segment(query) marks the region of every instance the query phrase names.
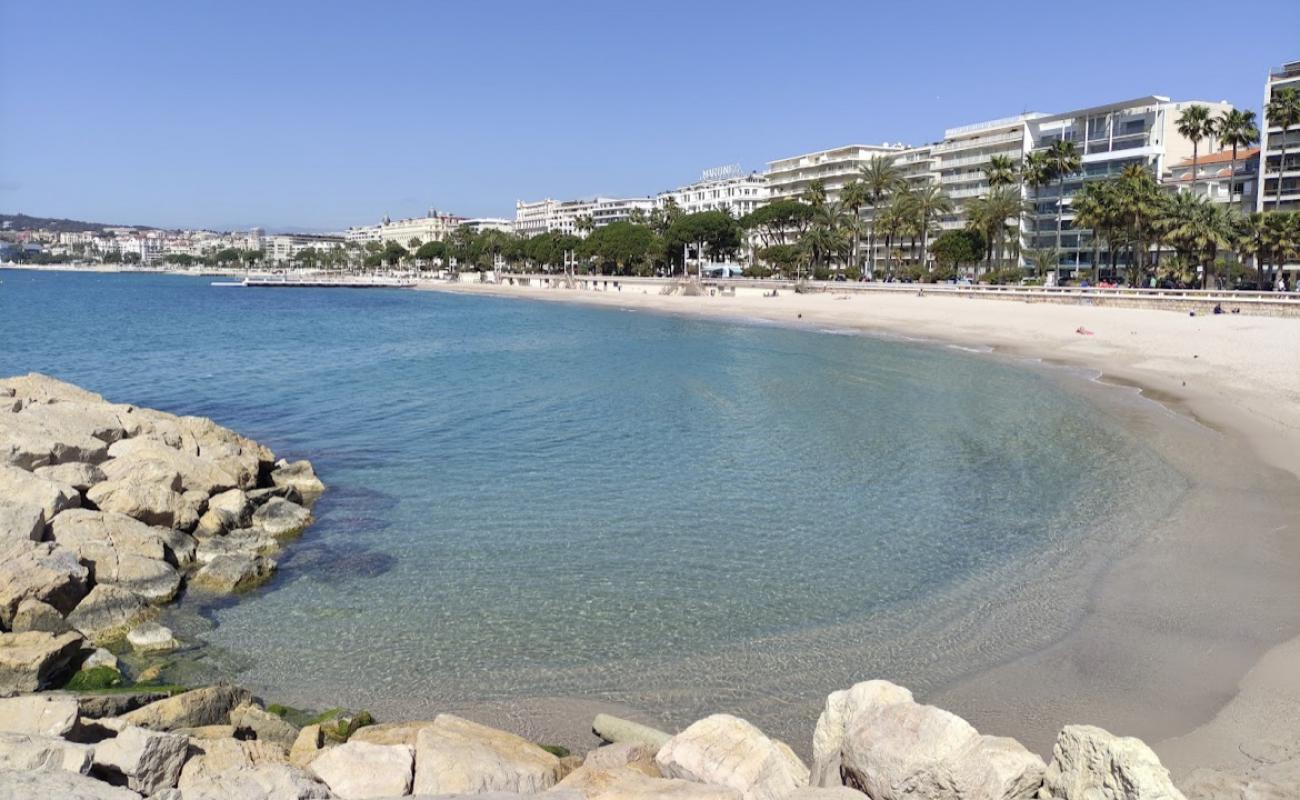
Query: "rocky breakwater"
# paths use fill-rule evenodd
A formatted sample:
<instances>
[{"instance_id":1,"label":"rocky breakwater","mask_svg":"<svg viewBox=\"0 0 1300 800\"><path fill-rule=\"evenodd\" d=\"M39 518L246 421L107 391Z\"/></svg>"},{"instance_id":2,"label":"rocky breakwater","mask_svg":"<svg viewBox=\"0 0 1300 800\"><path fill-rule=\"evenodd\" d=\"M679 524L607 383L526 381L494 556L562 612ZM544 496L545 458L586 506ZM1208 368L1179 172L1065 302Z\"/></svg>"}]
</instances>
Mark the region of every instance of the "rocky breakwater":
<instances>
[{"instance_id":1,"label":"rocky breakwater","mask_svg":"<svg viewBox=\"0 0 1300 800\"><path fill-rule=\"evenodd\" d=\"M65 693L45 693L0 700L0 800L55 797L76 800L364 800L368 798L540 798L544 800L864 800L1193 800L1296 797L1300 784L1293 772L1238 780L1216 774L1202 779L1184 796L1146 744L1089 726L1065 726L1047 763L1011 739L983 735L950 712L916 702L906 689L884 681L869 681L829 695L813 735L813 763L807 766L790 747L735 716L716 713L673 735L599 716L593 728L610 742L580 757L445 713L427 721L374 724L367 715L347 716L336 712L292 722L293 710L263 704L243 689L221 685L192 690L126 711L106 709Z\"/></svg>"},{"instance_id":2,"label":"rocky breakwater","mask_svg":"<svg viewBox=\"0 0 1300 800\"><path fill-rule=\"evenodd\" d=\"M95 648L164 650L177 645L169 630L150 620L182 591L227 594L253 588L274 574L278 549L312 522L310 504L324 489L308 462L277 462L270 449L208 420L111 402L81 388L36 373L0 380L0 696L57 686L90 659L90 667L115 665L113 654Z\"/></svg>"}]
</instances>

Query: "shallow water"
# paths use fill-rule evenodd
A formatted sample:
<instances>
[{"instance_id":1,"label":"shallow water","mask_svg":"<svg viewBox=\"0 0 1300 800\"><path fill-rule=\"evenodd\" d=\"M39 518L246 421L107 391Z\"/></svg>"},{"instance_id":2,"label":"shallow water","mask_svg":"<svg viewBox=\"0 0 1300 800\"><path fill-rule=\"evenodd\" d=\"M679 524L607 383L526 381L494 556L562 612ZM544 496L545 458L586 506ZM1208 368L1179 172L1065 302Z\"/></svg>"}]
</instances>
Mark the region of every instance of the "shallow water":
<instances>
[{"instance_id":1,"label":"shallow water","mask_svg":"<svg viewBox=\"0 0 1300 800\"><path fill-rule=\"evenodd\" d=\"M240 603L207 611L216 628L195 627L245 683L297 703L365 705L408 716L448 708L566 696L636 704L657 719L680 720L700 710L742 710L779 728L810 716L827 690L880 674L925 687L1015 655L1063 633L1077 619L1079 594L1032 590L1054 570L1075 573L1080 541L1121 543L1173 502L1187 485L1173 468L1044 371L938 346L564 305L422 292L213 288L205 278L6 272L0 291L0 375L39 369L121 400L216 419L291 458L309 457L330 489L316 508L319 521L284 557L278 579ZM1018 629L999 622L1015 606Z\"/></svg>"}]
</instances>

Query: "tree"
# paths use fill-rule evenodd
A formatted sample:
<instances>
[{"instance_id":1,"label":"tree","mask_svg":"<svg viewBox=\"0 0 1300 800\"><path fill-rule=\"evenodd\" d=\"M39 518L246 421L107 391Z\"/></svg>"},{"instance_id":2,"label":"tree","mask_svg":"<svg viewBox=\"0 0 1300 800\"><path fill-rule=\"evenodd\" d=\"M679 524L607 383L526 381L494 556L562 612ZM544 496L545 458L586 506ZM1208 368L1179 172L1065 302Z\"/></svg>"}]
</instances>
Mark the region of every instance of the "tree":
<instances>
[{"instance_id":1,"label":"tree","mask_svg":"<svg viewBox=\"0 0 1300 800\"><path fill-rule=\"evenodd\" d=\"M928 183L910 192L910 211L920 237L921 246L920 267L925 270L927 262L927 237L932 225L936 223L942 215L953 212L953 203L938 184Z\"/></svg>"},{"instance_id":2,"label":"tree","mask_svg":"<svg viewBox=\"0 0 1300 800\"><path fill-rule=\"evenodd\" d=\"M757 233L764 247L787 244L792 239L796 242L803 234L813 217L813 207L797 199L788 199L775 201L760 207L742 217L739 223L744 229Z\"/></svg>"},{"instance_id":3,"label":"tree","mask_svg":"<svg viewBox=\"0 0 1300 800\"><path fill-rule=\"evenodd\" d=\"M993 155L982 169L990 188L995 190L999 188L1012 185L1016 180L1016 164L1010 156L1004 155Z\"/></svg>"},{"instance_id":4,"label":"tree","mask_svg":"<svg viewBox=\"0 0 1300 800\"><path fill-rule=\"evenodd\" d=\"M396 241L391 240L385 243L380 254L382 263L386 263L390 268L398 265L401 261L409 256L409 251Z\"/></svg>"},{"instance_id":5,"label":"tree","mask_svg":"<svg viewBox=\"0 0 1300 800\"><path fill-rule=\"evenodd\" d=\"M857 270L860 266L858 253L860 244L861 222L860 214L863 207L870 202L870 194L866 185L861 181L855 179L841 189L841 204L851 215L851 237L850 262L853 269Z\"/></svg>"},{"instance_id":6,"label":"tree","mask_svg":"<svg viewBox=\"0 0 1300 800\"><path fill-rule=\"evenodd\" d=\"M1260 133L1256 124L1254 111L1230 109L1222 113L1215 124L1215 132L1222 146L1230 146L1232 152L1230 166L1229 199L1230 203L1235 193L1235 178L1239 147L1248 148L1259 142Z\"/></svg>"},{"instance_id":7,"label":"tree","mask_svg":"<svg viewBox=\"0 0 1300 800\"><path fill-rule=\"evenodd\" d=\"M991 269L992 255L996 246L999 264L1004 260L1004 247L1009 219L1019 219L1025 207L1018 188L1010 185L1000 185L984 197L976 198L967 204L966 211L969 227L980 232L984 238Z\"/></svg>"},{"instance_id":8,"label":"tree","mask_svg":"<svg viewBox=\"0 0 1300 800\"><path fill-rule=\"evenodd\" d=\"M1130 266L1130 284L1136 286L1146 271L1146 259L1156 232L1156 223L1163 209L1163 197L1150 170L1139 164L1131 164L1125 168L1116 181L1115 204L1117 217L1123 228L1133 256Z\"/></svg>"},{"instance_id":9,"label":"tree","mask_svg":"<svg viewBox=\"0 0 1300 800\"><path fill-rule=\"evenodd\" d=\"M430 264L434 261L440 261L445 264L447 260L447 248L445 243L441 241L430 241L419 246L414 255L416 259L426 264Z\"/></svg>"},{"instance_id":10,"label":"tree","mask_svg":"<svg viewBox=\"0 0 1300 800\"><path fill-rule=\"evenodd\" d=\"M849 222L848 213L841 203L831 202L815 207L812 222L799 242L809 256L814 272L848 248L848 230Z\"/></svg>"},{"instance_id":11,"label":"tree","mask_svg":"<svg viewBox=\"0 0 1300 800\"><path fill-rule=\"evenodd\" d=\"M1041 190L1051 184L1054 178L1046 151L1038 150L1029 153L1021 171L1021 179L1024 184L1033 190L1034 196L1033 206L1034 212L1033 243L1037 249L1039 228L1038 221L1041 210Z\"/></svg>"},{"instance_id":12,"label":"tree","mask_svg":"<svg viewBox=\"0 0 1300 800\"><path fill-rule=\"evenodd\" d=\"M142 260L142 257L140 253L131 251L132 252L126 252L122 254L122 262L126 264L140 264Z\"/></svg>"},{"instance_id":13,"label":"tree","mask_svg":"<svg viewBox=\"0 0 1300 800\"><path fill-rule=\"evenodd\" d=\"M1206 288L1219 248L1231 245L1232 225L1225 209L1203 196L1192 193L1178 193L1171 198L1167 210L1167 216L1160 224L1167 236L1190 262L1201 265L1201 288Z\"/></svg>"},{"instance_id":14,"label":"tree","mask_svg":"<svg viewBox=\"0 0 1300 800\"><path fill-rule=\"evenodd\" d=\"M873 211L868 231L868 262L867 271L868 275L874 275L877 219L877 213L882 204L903 186L903 180L899 170L892 158L877 154L859 169L860 181L865 190L866 201Z\"/></svg>"},{"instance_id":15,"label":"tree","mask_svg":"<svg viewBox=\"0 0 1300 800\"><path fill-rule=\"evenodd\" d=\"M1265 108L1265 116L1269 126L1281 128L1278 177L1275 192L1274 211L1281 211L1281 203L1283 176L1287 166L1287 141L1291 127L1300 126L1300 94L1293 86L1275 90ZM1261 154L1261 165L1266 161L1266 154ZM1265 172L1261 166L1261 176Z\"/></svg>"},{"instance_id":16,"label":"tree","mask_svg":"<svg viewBox=\"0 0 1300 800\"><path fill-rule=\"evenodd\" d=\"M1180 115L1176 123L1177 130L1183 136L1191 141L1193 145L1192 172L1191 182L1193 192L1199 176L1198 169L1199 142L1203 139L1213 135L1215 128L1215 122L1211 119L1208 107L1197 104L1193 104L1186 107Z\"/></svg>"},{"instance_id":17,"label":"tree","mask_svg":"<svg viewBox=\"0 0 1300 800\"><path fill-rule=\"evenodd\" d=\"M423 243L419 237L412 237L408 242L409 249L413 252L417 250L421 247Z\"/></svg>"},{"instance_id":18,"label":"tree","mask_svg":"<svg viewBox=\"0 0 1300 800\"><path fill-rule=\"evenodd\" d=\"M827 202L827 193L823 182L819 179L815 179L809 185L804 193L803 198L808 204L815 208L819 207Z\"/></svg>"},{"instance_id":19,"label":"tree","mask_svg":"<svg viewBox=\"0 0 1300 800\"><path fill-rule=\"evenodd\" d=\"M1057 182L1056 238L1055 249L1059 252L1062 246L1062 234L1064 197L1064 184L1066 177L1078 171L1081 166L1081 158L1073 142L1065 139L1061 139L1054 142L1046 152L1050 172Z\"/></svg>"},{"instance_id":20,"label":"tree","mask_svg":"<svg viewBox=\"0 0 1300 800\"><path fill-rule=\"evenodd\" d=\"M687 246L694 245L702 262L706 251L711 257L718 256L725 257L734 254L741 244L741 231L739 223L727 211L711 210L679 216L672 224L664 237L664 244L670 264ZM686 271L685 259L683 254L683 275Z\"/></svg>"},{"instance_id":21,"label":"tree","mask_svg":"<svg viewBox=\"0 0 1300 800\"><path fill-rule=\"evenodd\" d=\"M761 260L775 267L784 277L795 273L804 258L804 254L800 246L788 244L779 244L760 249L757 254Z\"/></svg>"},{"instance_id":22,"label":"tree","mask_svg":"<svg viewBox=\"0 0 1300 800\"><path fill-rule=\"evenodd\" d=\"M1040 277L1044 276L1049 269L1053 270L1057 269L1060 258L1060 251L1054 247L1049 246L1044 248L1028 248L1024 250L1025 261L1032 265Z\"/></svg>"},{"instance_id":23,"label":"tree","mask_svg":"<svg viewBox=\"0 0 1300 800\"><path fill-rule=\"evenodd\" d=\"M1118 210L1115 184L1111 180L1087 182L1072 200L1075 216L1075 229L1089 229L1092 248L1092 261L1094 272L1094 280L1100 280L1100 270L1098 262L1100 240L1106 240L1111 257L1111 265L1114 269L1117 240L1115 234L1119 227L1117 222Z\"/></svg>"},{"instance_id":24,"label":"tree","mask_svg":"<svg viewBox=\"0 0 1300 800\"><path fill-rule=\"evenodd\" d=\"M595 228L593 218L589 215L579 215L575 221L574 226L577 231L582 234L588 234Z\"/></svg>"},{"instance_id":25,"label":"tree","mask_svg":"<svg viewBox=\"0 0 1300 800\"><path fill-rule=\"evenodd\" d=\"M933 252L936 262L947 270L959 272L963 264L975 264L984 256L986 242L983 235L978 230L968 229L946 231L937 238L933 246Z\"/></svg>"},{"instance_id":26,"label":"tree","mask_svg":"<svg viewBox=\"0 0 1300 800\"><path fill-rule=\"evenodd\" d=\"M596 258L603 268L612 266L614 274L624 274L629 267L645 267L655 245L656 235L648 225L633 223L628 220L612 223L596 230L582 242L580 250L584 255Z\"/></svg>"}]
</instances>

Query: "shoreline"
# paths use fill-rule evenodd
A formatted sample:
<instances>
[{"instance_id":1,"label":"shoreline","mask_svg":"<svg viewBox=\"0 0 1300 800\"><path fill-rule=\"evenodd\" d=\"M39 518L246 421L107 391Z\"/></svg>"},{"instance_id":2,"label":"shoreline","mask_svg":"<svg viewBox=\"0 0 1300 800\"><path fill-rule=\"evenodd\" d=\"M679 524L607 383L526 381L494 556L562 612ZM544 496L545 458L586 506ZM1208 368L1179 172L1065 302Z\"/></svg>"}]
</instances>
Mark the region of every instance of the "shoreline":
<instances>
[{"instance_id":1,"label":"shoreline","mask_svg":"<svg viewBox=\"0 0 1300 800\"><path fill-rule=\"evenodd\" d=\"M1251 539L1254 570L1268 570L1272 559L1297 564L1298 478L1300 474L1300 427L1286 420L1300 420L1300 320L1224 317L1192 317L1161 311L998 303L934 296L851 297L789 294L778 298L687 297L490 285L423 284L421 290L583 304L591 306L895 337L1090 373L1098 392L1128 389L1199 431L1203 450L1181 456L1192 460L1175 468L1203 472L1190 491L1189 507L1172 515L1162 536L1186 536L1205 554L1228 544L1222 535L1205 531L1204 516L1219 513L1218 526L1255 509L1218 507L1201 496L1257 489L1270 517ZM1177 777L1195 767L1244 770L1259 763L1261 751L1276 759L1300 754L1300 733L1289 724L1300 712L1300 614L1290 613L1291 624L1243 635L1226 659L1196 651L1197 642L1176 629L1225 604L1221 599L1187 616L1187 609L1161 608L1163 631L1149 630L1149 636L1167 636L1162 646L1186 659L1232 663L1198 686L1201 693L1218 696L1209 712L1167 707L1182 725L1147 740ZM1080 669L1082 659L1106 640L1077 630L1066 639L939 690L926 700L956 710L985 731L1015 735L1003 722L1043 710L1016 706L1014 687L1043 669ZM1098 580L1081 629L1123 624L1128 610L1105 605L1115 581L1142 582L1171 562L1140 542L1136 552L1121 555ZM1211 582L1221 570L1215 558L1192 568L1190 553L1153 583L1169 590L1192 573ZM1247 484L1207 486L1212 471L1194 461L1220 459L1249 474ZM1270 578L1276 591L1293 590L1280 607L1297 608L1295 572L1284 569ZM1232 588L1243 596L1250 595L1260 573L1241 575ZM1166 441L1161 455L1179 454L1186 440ZM1194 537L1179 526L1200 524L1201 534ZM1073 689L1092 678L1085 667ZM1093 331L1092 337L1074 333L1078 326ZM1218 620L1228 631L1232 620ZM1147 675L1158 686L1162 676ZM1214 336L1224 326L1230 335ZM1148 597L1154 609L1161 599Z\"/></svg>"}]
</instances>

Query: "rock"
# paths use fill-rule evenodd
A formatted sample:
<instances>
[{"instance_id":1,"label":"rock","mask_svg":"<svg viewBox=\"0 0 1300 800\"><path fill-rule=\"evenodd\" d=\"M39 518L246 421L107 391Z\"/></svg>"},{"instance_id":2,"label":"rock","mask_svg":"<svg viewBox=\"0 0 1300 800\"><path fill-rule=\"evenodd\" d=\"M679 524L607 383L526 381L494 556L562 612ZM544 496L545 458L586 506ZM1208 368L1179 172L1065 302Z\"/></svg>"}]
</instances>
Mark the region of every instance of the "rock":
<instances>
[{"instance_id":1,"label":"rock","mask_svg":"<svg viewBox=\"0 0 1300 800\"><path fill-rule=\"evenodd\" d=\"M108 650L103 648L97 648L83 661L81 669L90 669L103 666L115 670L120 671L118 660L115 655Z\"/></svg>"},{"instance_id":2,"label":"rock","mask_svg":"<svg viewBox=\"0 0 1300 800\"><path fill-rule=\"evenodd\" d=\"M223 468L194 454L173 448L155 440L142 438L129 438L117 442L109 447L108 453L117 464L113 469L128 469L131 461L157 461L180 474L181 480L179 491L198 491L210 496L238 486L239 481ZM111 479L114 473L105 465L105 472Z\"/></svg>"},{"instance_id":3,"label":"rock","mask_svg":"<svg viewBox=\"0 0 1300 800\"><path fill-rule=\"evenodd\" d=\"M297 490L302 497L310 499L319 496L326 488L316 475L310 462L303 460L290 463L282 460L276 464L276 468L271 472L271 480L275 486L290 486Z\"/></svg>"},{"instance_id":4,"label":"rock","mask_svg":"<svg viewBox=\"0 0 1300 800\"><path fill-rule=\"evenodd\" d=\"M730 715L716 714L695 723L671 738L656 754L655 761L665 776L735 788L745 800L778 800L796 789L808 786L809 770L785 744L768 738L757 728L746 721Z\"/></svg>"},{"instance_id":5,"label":"rock","mask_svg":"<svg viewBox=\"0 0 1300 800\"><path fill-rule=\"evenodd\" d=\"M180 473L170 462L161 458L142 457L138 458L125 457L123 458L111 458L102 464L100 468L104 476L104 482L155 486L178 494L184 489Z\"/></svg>"},{"instance_id":6,"label":"rock","mask_svg":"<svg viewBox=\"0 0 1300 800\"><path fill-rule=\"evenodd\" d=\"M110 693L94 692L76 692L60 691L57 695L73 698L77 703L82 721L91 720L101 721L108 718L114 718L151 703L167 697L168 693L163 691L141 689L132 691L115 691Z\"/></svg>"},{"instance_id":7,"label":"rock","mask_svg":"<svg viewBox=\"0 0 1300 800\"><path fill-rule=\"evenodd\" d=\"M173 528L184 531L193 531L196 527L200 518L207 508L208 496L201 491L189 490L182 493L180 506L175 517Z\"/></svg>"},{"instance_id":8,"label":"rock","mask_svg":"<svg viewBox=\"0 0 1300 800\"><path fill-rule=\"evenodd\" d=\"M278 497L273 497L253 513L251 527L278 538L285 538L298 534L312 522L311 513L305 508L297 504Z\"/></svg>"},{"instance_id":9,"label":"rock","mask_svg":"<svg viewBox=\"0 0 1300 800\"><path fill-rule=\"evenodd\" d=\"M59 463L73 462L100 463L107 457L108 445L80 430L73 430L51 424L30 413L0 413L0 463L28 470Z\"/></svg>"},{"instance_id":10,"label":"rock","mask_svg":"<svg viewBox=\"0 0 1300 800\"><path fill-rule=\"evenodd\" d=\"M66 632L72 628L58 611L48 604L29 596L23 600L19 605L10 624L11 631L18 632L39 631L58 634Z\"/></svg>"},{"instance_id":11,"label":"rock","mask_svg":"<svg viewBox=\"0 0 1300 800\"><path fill-rule=\"evenodd\" d=\"M56 736L5 732L0 732L0 770L67 770L74 773L84 774L89 771L93 756L93 748L88 745L68 742Z\"/></svg>"},{"instance_id":12,"label":"rock","mask_svg":"<svg viewBox=\"0 0 1300 800\"><path fill-rule=\"evenodd\" d=\"M349 737L349 741L358 741L374 744L390 745L399 744L414 746L420 730L434 726L434 721L411 721L413 722L384 723L367 726L358 730Z\"/></svg>"},{"instance_id":13,"label":"rock","mask_svg":"<svg viewBox=\"0 0 1300 800\"><path fill-rule=\"evenodd\" d=\"M57 737L64 737L77 726L79 711L75 699L61 696L25 695L0 700L0 732Z\"/></svg>"},{"instance_id":14,"label":"rock","mask_svg":"<svg viewBox=\"0 0 1300 800\"><path fill-rule=\"evenodd\" d=\"M656 751L671 738L671 734L637 723L602 713L596 715L592 724L592 732L609 742L633 742L646 745Z\"/></svg>"},{"instance_id":15,"label":"rock","mask_svg":"<svg viewBox=\"0 0 1300 800\"><path fill-rule=\"evenodd\" d=\"M557 757L520 737L445 714L435 718L433 726L420 729L416 741L416 767L413 786L414 794L477 793L492 791L535 793L551 788L559 779L560 765Z\"/></svg>"},{"instance_id":16,"label":"rock","mask_svg":"<svg viewBox=\"0 0 1300 800\"><path fill-rule=\"evenodd\" d=\"M871 680L856 684L849 689L832 692L827 698L825 706L816 724L813 741L813 764L809 783L816 786L829 787L841 785L841 750L846 729L857 715L882 706L898 703L910 703L914 701L911 691L884 680Z\"/></svg>"},{"instance_id":17,"label":"rock","mask_svg":"<svg viewBox=\"0 0 1300 800\"><path fill-rule=\"evenodd\" d=\"M310 771L326 784L332 792L344 800L358 800L406 795L411 791L414 765L414 751L408 745L381 745L350 741L324 751L311 762Z\"/></svg>"},{"instance_id":18,"label":"rock","mask_svg":"<svg viewBox=\"0 0 1300 800\"><path fill-rule=\"evenodd\" d=\"M1287 800L1300 797L1300 755L1277 762L1252 764L1245 773L1229 772L1203 768L1195 770L1178 783L1188 800Z\"/></svg>"},{"instance_id":19,"label":"rock","mask_svg":"<svg viewBox=\"0 0 1300 800\"><path fill-rule=\"evenodd\" d=\"M1028 800L1041 786L1044 764L1015 740L980 735L968 722L946 711L913 702L873 704L858 709L847 721L841 747L841 775L845 784L879 800L923 800L945 798L978 798L992 800Z\"/></svg>"},{"instance_id":20,"label":"rock","mask_svg":"<svg viewBox=\"0 0 1300 800\"><path fill-rule=\"evenodd\" d=\"M596 748L588 753L583 761L583 765L598 770L608 770L616 768L627 767L651 777L664 777L654 759L657 749L643 744L631 742L622 742Z\"/></svg>"},{"instance_id":21,"label":"rock","mask_svg":"<svg viewBox=\"0 0 1300 800\"><path fill-rule=\"evenodd\" d=\"M784 800L862 800L866 796L862 793L847 787L840 786L838 787L808 787L797 790L787 796Z\"/></svg>"},{"instance_id":22,"label":"rock","mask_svg":"<svg viewBox=\"0 0 1300 800\"><path fill-rule=\"evenodd\" d=\"M43 508L35 504L18 502L5 497L0 499L0 541L14 539L38 542L44 537L46 520Z\"/></svg>"},{"instance_id":23,"label":"rock","mask_svg":"<svg viewBox=\"0 0 1300 800\"><path fill-rule=\"evenodd\" d=\"M93 581L100 584L109 583L133 591L151 601L163 602L172 598L180 587L180 576L175 566L193 545L192 537L165 528L151 526L122 513L78 509L61 514L49 524L50 539L76 553L78 559L89 567Z\"/></svg>"},{"instance_id":24,"label":"rock","mask_svg":"<svg viewBox=\"0 0 1300 800\"><path fill-rule=\"evenodd\" d=\"M168 731L177 729L227 723L231 710L252 697L246 689L225 685L216 685L190 691L152 703L124 715L123 719L126 723L156 730Z\"/></svg>"},{"instance_id":25,"label":"rock","mask_svg":"<svg viewBox=\"0 0 1300 800\"><path fill-rule=\"evenodd\" d=\"M649 776L628 766L601 768L584 764L563 779L558 785L559 789L576 791L589 800L651 800L659 798L679 798L683 800L739 800L743 796L738 790L726 786L710 785L683 780Z\"/></svg>"},{"instance_id":26,"label":"rock","mask_svg":"<svg viewBox=\"0 0 1300 800\"><path fill-rule=\"evenodd\" d=\"M232 769L188 785L183 794L185 800L326 800L332 796L327 787L305 771L286 765L263 765L258 767Z\"/></svg>"},{"instance_id":27,"label":"rock","mask_svg":"<svg viewBox=\"0 0 1300 800\"><path fill-rule=\"evenodd\" d=\"M168 651L180 646L169 628L155 622L145 622L130 630L127 636L127 640L136 651L144 653L151 652Z\"/></svg>"},{"instance_id":28,"label":"rock","mask_svg":"<svg viewBox=\"0 0 1300 800\"><path fill-rule=\"evenodd\" d=\"M247 494L241 489L235 488L208 498L207 508L198 523L196 534L202 536L216 536L228 531L245 527L251 522L254 507Z\"/></svg>"},{"instance_id":29,"label":"rock","mask_svg":"<svg viewBox=\"0 0 1300 800\"><path fill-rule=\"evenodd\" d=\"M0 463L0 495L10 503L36 507L42 509L45 519L49 520L62 510L79 506L81 499L79 492L69 485L44 478L24 469Z\"/></svg>"},{"instance_id":30,"label":"rock","mask_svg":"<svg viewBox=\"0 0 1300 800\"><path fill-rule=\"evenodd\" d=\"M73 671L84 640L80 634L69 632L57 635L43 632L0 633L0 696L36 691L55 685Z\"/></svg>"},{"instance_id":31,"label":"rock","mask_svg":"<svg viewBox=\"0 0 1300 800\"><path fill-rule=\"evenodd\" d=\"M94 486L87 493L87 499L102 511L120 513L145 523L169 528L175 526L182 512L183 500L179 493L160 485L135 481L119 481L109 480Z\"/></svg>"},{"instance_id":32,"label":"rock","mask_svg":"<svg viewBox=\"0 0 1300 800\"><path fill-rule=\"evenodd\" d=\"M86 594L89 572L78 560L74 552L50 542L35 543L21 540L0 540L0 627L9 627L22 601L31 598L46 603L62 614L70 612Z\"/></svg>"},{"instance_id":33,"label":"rock","mask_svg":"<svg viewBox=\"0 0 1300 800\"><path fill-rule=\"evenodd\" d=\"M191 448L197 455L216 464L237 479L239 487L247 489L255 487L261 474L269 470L275 457L268 448L217 424L208 418L190 416L178 419L182 429L182 447Z\"/></svg>"},{"instance_id":34,"label":"rock","mask_svg":"<svg viewBox=\"0 0 1300 800\"><path fill-rule=\"evenodd\" d=\"M287 752L277 744L257 741L243 741L232 738L190 740L190 757L182 769L177 786L184 791L197 784L231 770L287 763Z\"/></svg>"},{"instance_id":35,"label":"rock","mask_svg":"<svg viewBox=\"0 0 1300 800\"><path fill-rule=\"evenodd\" d=\"M319 724L312 724L302 728L292 745L289 755L289 763L300 768L306 768L322 749L323 743L323 738ZM367 729L363 728L358 734Z\"/></svg>"},{"instance_id":36,"label":"rock","mask_svg":"<svg viewBox=\"0 0 1300 800\"><path fill-rule=\"evenodd\" d=\"M108 479L97 465L81 462L68 462L36 468L33 473L45 479L71 486L83 494L92 486Z\"/></svg>"},{"instance_id":37,"label":"rock","mask_svg":"<svg viewBox=\"0 0 1300 800\"><path fill-rule=\"evenodd\" d=\"M112 786L75 772L61 769L53 770L37 770L0 771L0 800L32 800L50 798L60 800L140 800L141 796L135 792Z\"/></svg>"},{"instance_id":38,"label":"rock","mask_svg":"<svg viewBox=\"0 0 1300 800\"><path fill-rule=\"evenodd\" d=\"M281 548L279 542L272 537L258 530L245 528L233 530L225 535L205 537L198 540L195 560L200 564L207 564L220 555L245 555L249 556L273 554Z\"/></svg>"},{"instance_id":39,"label":"rock","mask_svg":"<svg viewBox=\"0 0 1300 800\"><path fill-rule=\"evenodd\" d=\"M128 725L113 738L99 743L95 748L92 774L110 783L122 785L146 795L175 786L187 757L188 743L185 737L169 733L164 733Z\"/></svg>"},{"instance_id":40,"label":"rock","mask_svg":"<svg viewBox=\"0 0 1300 800\"><path fill-rule=\"evenodd\" d=\"M1040 796L1046 800L1184 800L1184 796L1171 782L1169 774L1149 747L1136 738L1115 736L1102 729L1092 726L1070 725L1062 729L1053 748L1053 758L1046 771Z\"/></svg>"},{"instance_id":41,"label":"rock","mask_svg":"<svg viewBox=\"0 0 1300 800\"><path fill-rule=\"evenodd\" d=\"M11 394L24 401L24 406L61 402L75 402L93 404L105 402L101 396L70 383L36 372L31 372L25 375L0 379L0 389L8 390Z\"/></svg>"},{"instance_id":42,"label":"rock","mask_svg":"<svg viewBox=\"0 0 1300 800\"><path fill-rule=\"evenodd\" d=\"M237 733L245 735L252 734L259 741L274 742L287 750L294 745L299 733L297 728L280 717L267 711L259 706L248 703L244 703L232 710L229 716L230 722L236 729Z\"/></svg>"},{"instance_id":43,"label":"rock","mask_svg":"<svg viewBox=\"0 0 1300 800\"><path fill-rule=\"evenodd\" d=\"M80 631L93 641L111 641L120 637L133 626L146 619L154 612L144 597L128 589L111 584L99 584L87 595L67 617L68 624Z\"/></svg>"},{"instance_id":44,"label":"rock","mask_svg":"<svg viewBox=\"0 0 1300 800\"><path fill-rule=\"evenodd\" d=\"M65 434L72 434L81 439L94 439L110 444L126 435L122 423L114 409L101 401L61 401L56 403L37 404L26 407L23 413L37 420L47 429Z\"/></svg>"},{"instance_id":45,"label":"rock","mask_svg":"<svg viewBox=\"0 0 1300 800\"><path fill-rule=\"evenodd\" d=\"M218 593L231 593L245 591L263 583L273 575L276 567L276 562L269 557L244 553L227 553L214 556L193 575L190 581L192 587Z\"/></svg>"},{"instance_id":46,"label":"rock","mask_svg":"<svg viewBox=\"0 0 1300 800\"><path fill-rule=\"evenodd\" d=\"M237 729L232 725L210 725L188 728L182 728L172 731L191 739L210 740L219 740L234 739Z\"/></svg>"}]
</instances>

